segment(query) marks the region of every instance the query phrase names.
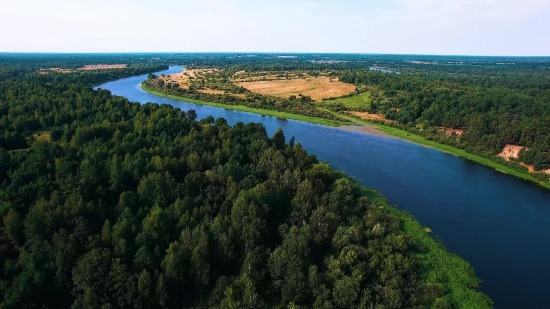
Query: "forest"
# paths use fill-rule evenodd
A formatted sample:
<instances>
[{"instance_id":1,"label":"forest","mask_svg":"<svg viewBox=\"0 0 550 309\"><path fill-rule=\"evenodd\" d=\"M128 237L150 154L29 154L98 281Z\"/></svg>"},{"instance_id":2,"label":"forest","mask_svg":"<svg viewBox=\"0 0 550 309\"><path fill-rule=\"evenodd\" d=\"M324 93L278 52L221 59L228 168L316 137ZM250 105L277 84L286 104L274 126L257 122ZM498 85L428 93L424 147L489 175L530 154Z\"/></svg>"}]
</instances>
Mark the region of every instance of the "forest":
<instances>
[{"instance_id":1,"label":"forest","mask_svg":"<svg viewBox=\"0 0 550 309\"><path fill-rule=\"evenodd\" d=\"M506 145L516 145L524 148L514 160L533 166L536 171L550 170L550 58L536 57L481 57L365 55L295 55L296 58L260 57L216 57L188 59L187 68L212 68L217 70L206 78L193 81L193 89L181 89L172 84L159 85L152 82L148 84L159 91L180 96L229 104L241 104L335 120L341 123L349 122L349 112L364 112L384 117L382 124L395 127L440 143L453 146L527 173L526 168L517 164L510 164L497 156ZM338 77L340 81L352 84L357 87L355 92L342 97L356 97L368 89L373 95L362 104L352 107L339 103L339 98L332 98L328 101L317 103L299 100L295 97L281 98L263 95L236 87L231 81L237 72L269 72L284 77L294 73L312 76L322 74ZM225 90L226 94L206 94L195 91L205 87ZM548 181L548 174L532 174L541 181ZM463 135L445 134L444 130L459 130Z\"/></svg>"},{"instance_id":2,"label":"forest","mask_svg":"<svg viewBox=\"0 0 550 309\"><path fill-rule=\"evenodd\" d=\"M476 290L480 283L470 265L448 252L424 232L414 234L404 228L412 218L389 205L377 194L360 187L356 182L310 155L300 144L280 130L270 137L263 125L254 123L229 126L225 120L209 117L199 120L193 109L186 112L168 105L132 103L105 90L92 90L91 85L116 78L156 72L174 59L155 62L135 62L126 69L40 74L36 69L56 62L75 67L90 63L89 59L66 60L52 57L29 64L18 58L0 61L0 127L3 133L0 148L0 283L0 308L404 308L492 308L491 299Z\"/></svg>"}]
</instances>

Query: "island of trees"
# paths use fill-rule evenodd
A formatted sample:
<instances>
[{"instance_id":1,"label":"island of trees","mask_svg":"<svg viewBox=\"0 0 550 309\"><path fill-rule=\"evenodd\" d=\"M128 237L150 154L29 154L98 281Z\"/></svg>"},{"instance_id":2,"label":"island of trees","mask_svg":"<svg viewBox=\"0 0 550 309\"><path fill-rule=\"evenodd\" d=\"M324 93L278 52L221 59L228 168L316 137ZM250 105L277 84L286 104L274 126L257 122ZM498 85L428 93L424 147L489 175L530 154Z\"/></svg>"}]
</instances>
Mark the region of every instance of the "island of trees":
<instances>
[{"instance_id":1,"label":"island of trees","mask_svg":"<svg viewBox=\"0 0 550 309\"><path fill-rule=\"evenodd\" d=\"M0 308L377 308L491 308L492 301L476 289L480 284L470 265L433 240L413 217L389 205L377 192L361 187L351 179L310 155L292 138L288 139L280 129L270 138L260 123L228 125L224 119L208 117L198 120L195 111L184 112L168 105L131 103L104 90L93 91L90 85L115 78L150 73L166 67L166 62L144 61L137 54L127 59L41 56L36 59L0 58L0 191ZM111 63L129 63L125 69L75 70L85 64ZM66 67L68 72L40 71L43 67Z\"/></svg>"}]
</instances>

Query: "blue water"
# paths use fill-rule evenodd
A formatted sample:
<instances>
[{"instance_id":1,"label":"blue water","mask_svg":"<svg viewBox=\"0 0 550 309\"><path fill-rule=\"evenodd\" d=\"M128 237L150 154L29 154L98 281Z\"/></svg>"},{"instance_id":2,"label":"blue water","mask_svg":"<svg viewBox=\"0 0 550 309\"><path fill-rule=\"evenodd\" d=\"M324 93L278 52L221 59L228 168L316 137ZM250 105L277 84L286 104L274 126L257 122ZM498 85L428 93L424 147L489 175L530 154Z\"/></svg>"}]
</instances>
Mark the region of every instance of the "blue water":
<instances>
[{"instance_id":1,"label":"blue water","mask_svg":"<svg viewBox=\"0 0 550 309\"><path fill-rule=\"evenodd\" d=\"M381 192L400 208L409 211L424 225L430 227L435 235L443 241L449 250L459 255L473 265L479 278L484 281L480 289L494 299L496 308L550 308L550 191L516 178L496 172L483 166L428 148L396 139L380 137L302 122L276 119L272 117L180 102L146 93L139 88L140 83L147 78L143 75L115 81L96 87L110 90L114 94L142 103L152 102L169 104L184 110L195 109L200 118L208 116L223 117L231 124L238 122L262 122L271 135L279 126L283 129L288 141L292 135L311 153L316 154L320 160L327 161L334 167L350 174L363 182L365 186L372 187ZM168 70L157 74L170 74L182 71L180 67L173 66Z\"/></svg>"}]
</instances>

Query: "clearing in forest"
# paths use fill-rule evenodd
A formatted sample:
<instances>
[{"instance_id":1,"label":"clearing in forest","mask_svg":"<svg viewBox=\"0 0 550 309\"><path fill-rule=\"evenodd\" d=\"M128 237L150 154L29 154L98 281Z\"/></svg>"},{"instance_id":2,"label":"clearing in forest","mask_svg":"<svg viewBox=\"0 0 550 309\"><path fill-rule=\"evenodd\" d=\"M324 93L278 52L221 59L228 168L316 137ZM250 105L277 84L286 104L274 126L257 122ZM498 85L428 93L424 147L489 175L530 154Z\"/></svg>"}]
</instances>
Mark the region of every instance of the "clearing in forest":
<instances>
[{"instance_id":1,"label":"clearing in forest","mask_svg":"<svg viewBox=\"0 0 550 309\"><path fill-rule=\"evenodd\" d=\"M343 98L334 99L328 100L326 100L322 103L340 103L347 107L348 108L368 108L371 104L372 100L370 91L366 91L355 95Z\"/></svg>"},{"instance_id":2,"label":"clearing in forest","mask_svg":"<svg viewBox=\"0 0 550 309\"><path fill-rule=\"evenodd\" d=\"M526 147L522 146L515 145L509 144L507 144L503 149L498 155L498 156L503 158L507 161L510 161L512 159L517 159L519 156L519 152L524 148ZM529 165L523 162L520 162L521 165L525 167L530 171L528 172L540 172L545 173L550 175L550 169L538 171L536 171L533 165Z\"/></svg>"},{"instance_id":3,"label":"clearing in forest","mask_svg":"<svg viewBox=\"0 0 550 309\"><path fill-rule=\"evenodd\" d=\"M325 76L309 76L300 78L280 79L273 79L270 75L263 78L256 78L256 80L246 81L236 81L235 84L243 87L250 91L259 93L263 95L267 95L287 98L293 95L297 97L301 95L310 97L315 101L320 101L324 99L339 97L354 92L357 86L351 84L340 82L337 78Z\"/></svg>"},{"instance_id":4,"label":"clearing in forest","mask_svg":"<svg viewBox=\"0 0 550 309\"><path fill-rule=\"evenodd\" d=\"M217 70L211 69L191 69L189 70L185 70L182 72L169 75L159 76L159 79L166 83L173 82L179 84L182 89L189 89L192 80L203 78L205 74L213 72Z\"/></svg>"},{"instance_id":5,"label":"clearing in forest","mask_svg":"<svg viewBox=\"0 0 550 309\"><path fill-rule=\"evenodd\" d=\"M40 141L50 142L51 138L49 132L45 131L34 131L32 135L35 140Z\"/></svg>"}]
</instances>

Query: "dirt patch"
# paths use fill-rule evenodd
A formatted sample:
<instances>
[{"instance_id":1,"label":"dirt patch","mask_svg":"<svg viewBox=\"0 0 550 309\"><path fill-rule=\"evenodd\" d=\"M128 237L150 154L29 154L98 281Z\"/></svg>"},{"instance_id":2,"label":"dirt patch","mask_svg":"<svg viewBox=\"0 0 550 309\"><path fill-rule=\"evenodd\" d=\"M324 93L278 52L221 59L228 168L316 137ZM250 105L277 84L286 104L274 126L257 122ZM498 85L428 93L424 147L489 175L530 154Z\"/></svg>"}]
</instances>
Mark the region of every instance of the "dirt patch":
<instances>
[{"instance_id":1,"label":"dirt patch","mask_svg":"<svg viewBox=\"0 0 550 309\"><path fill-rule=\"evenodd\" d=\"M246 73L246 71L244 70L240 70L242 71L235 72L233 76L233 77L237 77L238 76Z\"/></svg>"},{"instance_id":2,"label":"dirt patch","mask_svg":"<svg viewBox=\"0 0 550 309\"><path fill-rule=\"evenodd\" d=\"M225 91L222 90L218 90L206 88L207 89L201 89L197 90L197 92L211 94L221 95L225 94Z\"/></svg>"},{"instance_id":3,"label":"dirt patch","mask_svg":"<svg viewBox=\"0 0 550 309\"><path fill-rule=\"evenodd\" d=\"M310 97L315 101L320 101L327 98L338 97L348 94L355 91L356 87L351 84L341 82L334 78L323 76L311 77L291 79L281 79L250 81L240 81L235 83L236 85L241 86L250 91L259 93L263 95L267 95L287 98L292 95L297 96L301 95Z\"/></svg>"},{"instance_id":4,"label":"dirt patch","mask_svg":"<svg viewBox=\"0 0 550 309\"><path fill-rule=\"evenodd\" d=\"M363 119L370 120L378 121L395 122L395 121L384 118L386 117L382 114L373 114L364 112L350 111L346 113L359 117Z\"/></svg>"},{"instance_id":5,"label":"dirt patch","mask_svg":"<svg viewBox=\"0 0 550 309\"><path fill-rule=\"evenodd\" d=\"M498 155L498 156L503 158L508 161L510 161L510 159L515 159L519 157L519 152L526 147L515 145L507 144L503 149Z\"/></svg>"},{"instance_id":6,"label":"dirt patch","mask_svg":"<svg viewBox=\"0 0 550 309\"><path fill-rule=\"evenodd\" d=\"M180 85L181 88L185 89L189 89L191 81L205 75L206 73L210 73L216 70L213 69L193 69L189 70L186 70L182 72L163 76L157 77L162 80L166 83L170 82L174 82Z\"/></svg>"},{"instance_id":7,"label":"dirt patch","mask_svg":"<svg viewBox=\"0 0 550 309\"><path fill-rule=\"evenodd\" d=\"M88 70L107 69L122 69L127 67L127 64L97 64L95 65L84 65L82 69L83 70Z\"/></svg>"},{"instance_id":8,"label":"dirt patch","mask_svg":"<svg viewBox=\"0 0 550 309\"><path fill-rule=\"evenodd\" d=\"M446 133L446 135L451 136L453 133L457 135L457 136L461 136L464 132L464 130L460 129L449 128L441 127L440 126L439 130Z\"/></svg>"},{"instance_id":9,"label":"dirt patch","mask_svg":"<svg viewBox=\"0 0 550 309\"><path fill-rule=\"evenodd\" d=\"M507 161L511 161L511 159L517 159L519 156L519 152L524 148L528 149L527 148L523 146L514 145L510 144L507 144L503 149L498 155L498 156L503 158ZM529 172L541 172L550 175L550 169L538 171L536 171L533 165L529 165L523 162L519 162L521 163L519 164L527 168Z\"/></svg>"}]
</instances>

